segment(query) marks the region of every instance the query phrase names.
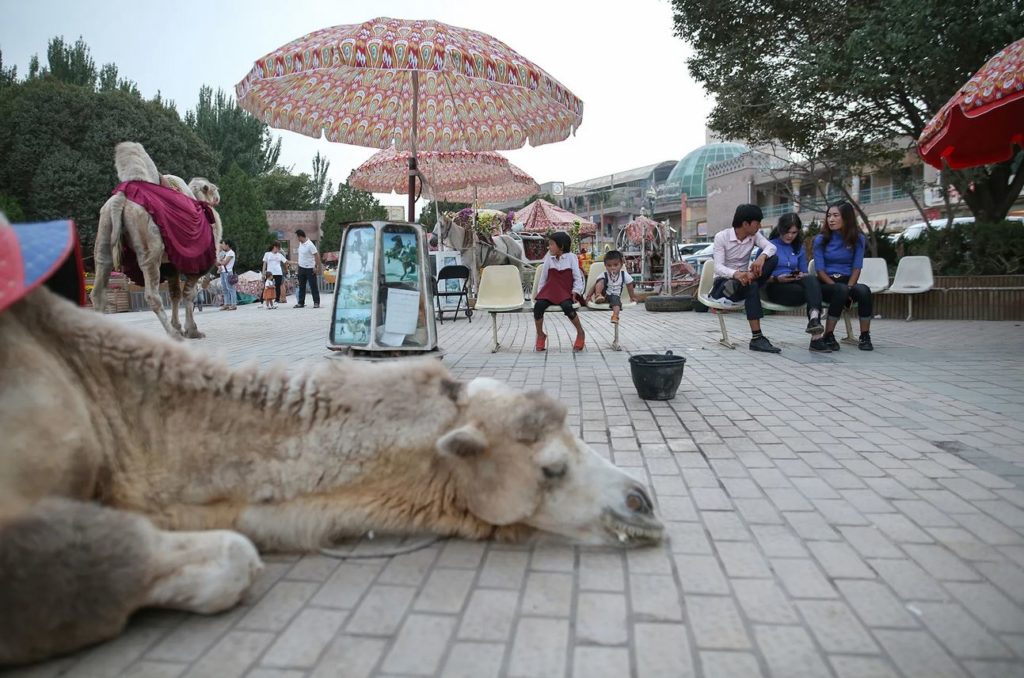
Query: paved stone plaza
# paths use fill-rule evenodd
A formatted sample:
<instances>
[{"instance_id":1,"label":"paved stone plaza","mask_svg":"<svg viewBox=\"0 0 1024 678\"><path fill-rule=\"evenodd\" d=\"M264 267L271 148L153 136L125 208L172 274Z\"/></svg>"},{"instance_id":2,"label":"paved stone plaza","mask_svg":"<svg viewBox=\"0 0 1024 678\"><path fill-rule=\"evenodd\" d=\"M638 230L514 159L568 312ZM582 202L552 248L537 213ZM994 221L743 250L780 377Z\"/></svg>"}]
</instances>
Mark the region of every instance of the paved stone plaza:
<instances>
[{"instance_id":1,"label":"paved stone plaza","mask_svg":"<svg viewBox=\"0 0 1024 678\"><path fill-rule=\"evenodd\" d=\"M123 637L94 649L13 675L300 678L395 676L751 677L1024 676L1024 328L1021 323L876 320L873 354L845 345L837 355L809 355L800 317L769 317L765 333L784 350L780 356L748 352L749 331L738 313L726 320L741 346L734 352L719 345L717 319L705 313L650 314L638 309L623 314L622 352L613 352L607 313L581 313L589 337L586 353L573 355L571 330L563 318L549 313L549 351L533 353L532 315L500 315L503 350L489 354L490 322L486 315L439 326L446 362L461 379L489 375L528 389L543 387L563 400L584 441L651 486L670 539L662 547L633 551L545 543L523 547L449 540L392 560L337 560L319 556L274 555L243 606L214 618L151 610L135 617ZM208 309L197 317L207 336L196 349L221 353L230 362L316 364L325 360L329 309L291 310L290 305L274 312L246 306L231 314ZM678 397L666 403L638 400L629 375L628 354L670 349L689 359ZM157 333L157 319L149 312L113 316L111 321ZM379 539L350 548L360 554L396 545Z\"/></svg>"}]
</instances>

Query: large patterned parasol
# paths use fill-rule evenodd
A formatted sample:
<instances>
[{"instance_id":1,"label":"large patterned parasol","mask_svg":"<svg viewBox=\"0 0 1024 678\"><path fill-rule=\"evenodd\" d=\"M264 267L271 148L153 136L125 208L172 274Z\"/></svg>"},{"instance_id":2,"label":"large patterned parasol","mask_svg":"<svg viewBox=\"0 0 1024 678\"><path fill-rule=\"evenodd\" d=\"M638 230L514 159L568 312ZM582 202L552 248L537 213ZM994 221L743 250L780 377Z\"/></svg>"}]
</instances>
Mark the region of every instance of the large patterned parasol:
<instances>
[{"instance_id":1,"label":"large patterned parasol","mask_svg":"<svg viewBox=\"0 0 1024 678\"><path fill-rule=\"evenodd\" d=\"M479 200L487 202L502 202L523 199L536 194L539 190L539 186L533 178L514 164L508 163L510 173L508 177L500 182L487 185L478 185L450 191L442 191L432 190L432 194L436 199L460 203L474 203Z\"/></svg>"},{"instance_id":2,"label":"large patterned parasol","mask_svg":"<svg viewBox=\"0 0 1024 678\"><path fill-rule=\"evenodd\" d=\"M473 198L473 186L479 186L480 197L490 200L506 199L494 196L514 193L518 189L531 196L538 188L534 180L498 153L484 152L456 151L452 152L425 152L418 155L418 169L431 196L440 199L458 201L459 196L469 198L463 202L470 202ZM380 193L406 193L408 189L408 153L389 148L375 154L351 173L348 180L349 184L362 190ZM512 197L526 197L521 193Z\"/></svg>"},{"instance_id":3,"label":"large patterned parasol","mask_svg":"<svg viewBox=\"0 0 1024 678\"><path fill-rule=\"evenodd\" d=\"M918 142L920 154L926 162L941 169L944 160L951 168L958 169L1005 161L1013 157L1015 145L1024 148L1024 38L1004 48L980 69L937 114L927 125Z\"/></svg>"},{"instance_id":4,"label":"large patterned parasol","mask_svg":"<svg viewBox=\"0 0 1024 678\"><path fill-rule=\"evenodd\" d=\"M593 235L596 231L596 224L542 199L538 199L520 211L515 214L515 222L523 224L523 231L531 233L545 233L551 230L563 230L568 231L577 223L581 225L580 235Z\"/></svg>"},{"instance_id":5,"label":"large patterned parasol","mask_svg":"<svg viewBox=\"0 0 1024 678\"><path fill-rule=\"evenodd\" d=\"M236 88L239 104L269 125L336 142L379 148L392 147L411 153L410 173L415 170L418 151L488 151L517 149L528 143L534 146L565 140L582 122L583 102L554 78L503 43L486 34L430 20L417 21L377 18L361 24L336 26L308 34L259 59ZM410 188L410 209L414 197Z\"/></svg>"}]
</instances>

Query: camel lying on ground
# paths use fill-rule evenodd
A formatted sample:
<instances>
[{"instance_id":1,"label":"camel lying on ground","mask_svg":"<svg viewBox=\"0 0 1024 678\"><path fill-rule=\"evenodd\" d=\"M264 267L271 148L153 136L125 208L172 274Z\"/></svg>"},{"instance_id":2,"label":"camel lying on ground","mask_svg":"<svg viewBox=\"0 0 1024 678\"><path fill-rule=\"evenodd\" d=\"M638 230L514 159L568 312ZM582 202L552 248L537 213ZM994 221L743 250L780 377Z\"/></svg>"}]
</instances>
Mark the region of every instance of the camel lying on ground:
<instances>
[{"instance_id":1,"label":"camel lying on ground","mask_svg":"<svg viewBox=\"0 0 1024 678\"><path fill-rule=\"evenodd\" d=\"M584 444L567 425L565 407L541 392L522 393L494 380L457 381L434 359L376 364L335 360L310 369L231 369L187 346L125 327L39 288L0 315L0 515L0 665L34 661L117 636L134 610L153 605L210 614L234 606L262 567L257 550L305 551L372 531L383 534L427 533L471 539L521 540L542 531L585 543L633 546L657 543L663 532L645 488Z\"/></svg>"},{"instance_id":2,"label":"camel lying on ground","mask_svg":"<svg viewBox=\"0 0 1024 678\"><path fill-rule=\"evenodd\" d=\"M203 338L193 317L193 302L198 290L198 281L202 274L183 274L186 280L182 283L177 271L171 271L167 278L172 313L169 321L164 311L159 292L161 265L168 266L163 240L160 231L146 210L119 192L109 198L101 209L94 250L96 277L92 297L94 307L102 313L105 309L106 290L111 271L121 268L121 238L126 237L135 254L145 279L145 299L171 337ZM173 175L160 175L154 163L139 143L122 141L115 149L115 165L120 182L143 181L162 185L211 206L214 246L221 240L222 222L213 207L220 203L219 189L203 177L194 178L187 184L180 178ZM184 332L179 321L178 310L184 300L185 325Z\"/></svg>"}]
</instances>

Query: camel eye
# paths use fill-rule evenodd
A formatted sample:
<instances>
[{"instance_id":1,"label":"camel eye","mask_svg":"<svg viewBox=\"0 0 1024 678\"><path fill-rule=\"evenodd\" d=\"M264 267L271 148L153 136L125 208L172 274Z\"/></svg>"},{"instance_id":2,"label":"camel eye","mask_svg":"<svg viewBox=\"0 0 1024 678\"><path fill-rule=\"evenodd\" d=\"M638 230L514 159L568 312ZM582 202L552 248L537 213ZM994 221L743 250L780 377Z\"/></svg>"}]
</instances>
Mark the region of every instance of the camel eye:
<instances>
[{"instance_id":1,"label":"camel eye","mask_svg":"<svg viewBox=\"0 0 1024 678\"><path fill-rule=\"evenodd\" d=\"M555 464L543 467L542 470L546 479L556 479L564 477L567 471L567 466L564 463L560 464Z\"/></svg>"}]
</instances>

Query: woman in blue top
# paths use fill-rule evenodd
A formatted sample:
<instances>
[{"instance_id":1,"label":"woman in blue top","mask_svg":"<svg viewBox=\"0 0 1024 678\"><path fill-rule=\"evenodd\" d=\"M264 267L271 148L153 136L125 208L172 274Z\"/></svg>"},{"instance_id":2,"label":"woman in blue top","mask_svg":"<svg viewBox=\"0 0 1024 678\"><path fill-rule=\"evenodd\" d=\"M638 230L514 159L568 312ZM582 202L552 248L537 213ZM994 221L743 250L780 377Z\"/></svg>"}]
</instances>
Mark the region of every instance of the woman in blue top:
<instances>
[{"instance_id":1,"label":"woman in blue top","mask_svg":"<svg viewBox=\"0 0 1024 678\"><path fill-rule=\"evenodd\" d=\"M791 212L782 216L769 236L770 241L776 246L778 262L765 288L767 298L774 303L786 306L798 306L806 304L808 317L806 332L812 335L809 348L813 352L832 352L822 339L824 328L820 320L822 300L821 283L814 277L808 275L808 261L803 245L802 223L799 215Z\"/></svg>"},{"instance_id":2,"label":"woman in blue top","mask_svg":"<svg viewBox=\"0 0 1024 678\"><path fill-rule=\"evenodd\" d=\"M849 202L842 202L828 207L823 232L815 238L813 249L817 276L822 284L823 299L829 302L828 318L823 339L833 351L838 351L840 347L834 336L834 330L848 301L852 300L857 303L861 332L858 346L860 350L871 351L870 324L873 314L871 290L866 286L858 283L862 268L866 241L857 224L854 209Z\"/></svg>"}]
</instances>

